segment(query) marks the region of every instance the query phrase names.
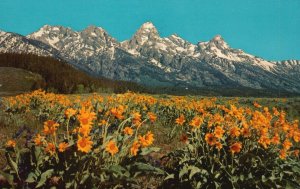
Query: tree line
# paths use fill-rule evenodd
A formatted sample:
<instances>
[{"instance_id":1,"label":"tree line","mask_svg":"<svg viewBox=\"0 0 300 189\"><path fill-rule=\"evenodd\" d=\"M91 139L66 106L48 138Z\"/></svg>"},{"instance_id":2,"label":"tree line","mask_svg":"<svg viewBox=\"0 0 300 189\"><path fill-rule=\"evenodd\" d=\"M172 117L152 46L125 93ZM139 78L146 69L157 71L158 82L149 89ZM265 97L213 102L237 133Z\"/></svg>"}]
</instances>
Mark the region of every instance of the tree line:
<instances>
[{"instance_id":1,"label":"tree line","mask_svg":"<svg viewBox=\"0 0 300 189\"><path fill-rule=\"evenodd\" d=\"M128 90L136 92L147 92L145 88L135 83L126 81L117 81L101 77L95 77L91 76L84 72L73 67L67 63L63 61L50 57L46 57L30 54L4 53L0 54L0 67L10 67L19 68L39 74L42 76L45 82L38 86L49 91L61 93L96 92L111 92L120 93L128 91Z\"/></svg>"}]
</instances>

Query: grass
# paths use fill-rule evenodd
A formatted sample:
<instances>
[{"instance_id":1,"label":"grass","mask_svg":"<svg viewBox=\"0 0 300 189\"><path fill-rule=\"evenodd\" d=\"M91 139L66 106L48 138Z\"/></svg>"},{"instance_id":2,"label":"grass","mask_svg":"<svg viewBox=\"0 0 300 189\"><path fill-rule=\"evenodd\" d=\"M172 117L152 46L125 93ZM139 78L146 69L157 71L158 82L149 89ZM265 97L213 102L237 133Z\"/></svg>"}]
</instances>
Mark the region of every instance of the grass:
<instances>
[{"instance_id":1,"label":"grass","mask_svg":"<svg viewBox=\"0 0 300 189\"><path fill-rule=\"evenodd\" d=\"M37 74L21 69L9 67L0 67L0 96L2 96L13 95L32 90L32 89L43 82L43 78L38 74Z\"/></svg>"},{"instance_id":2,"label":"grass","mask_svg":"<svg viewBox=\"0 0 300 189\"><path fill-rule=\"evenodd\" d=\"M7 114L3 111L3 107L0 106L0 148L5 145L5 142L12 138L22 127L26 126L32 131L37 132L41 130L42 129L41 124L40 122L33 117L29 115L17 115ZM0 169L1 171L5 165L6 167L7 163L5 159L3 151L0 150ZM17 140L19 145L20 144L24 144L26 140L26 132L23 132Z\"/></svg>"}]
</instances>

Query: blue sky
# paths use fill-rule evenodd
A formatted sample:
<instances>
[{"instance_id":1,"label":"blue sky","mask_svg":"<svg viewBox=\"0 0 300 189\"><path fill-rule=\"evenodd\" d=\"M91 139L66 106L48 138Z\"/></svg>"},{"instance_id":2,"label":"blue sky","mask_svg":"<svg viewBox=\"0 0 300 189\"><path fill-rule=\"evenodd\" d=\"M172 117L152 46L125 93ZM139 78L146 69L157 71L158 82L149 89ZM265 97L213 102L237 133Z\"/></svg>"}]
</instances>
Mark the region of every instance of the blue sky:
<instances>
[{"instance_id":1,"label":"blue sky","mask_svg":"<svg viewBox=\"0 0 300 189\"><path fill-rule=\"evenodd\" d=\"M234 48L240 48L249 53L271 60L296 59L300 60L300 0L1 0L0 5L0 29L26 35L38 29L45 24L67 26L77 30L81 30L90 25L100 26L107 30L111 35L121 41L130 38L143 22L149 21L153 22L163 37L176 33L183 38L193 43L209 40L218 34L221 34L225 40Z\"/></svg>"}]
</instances>

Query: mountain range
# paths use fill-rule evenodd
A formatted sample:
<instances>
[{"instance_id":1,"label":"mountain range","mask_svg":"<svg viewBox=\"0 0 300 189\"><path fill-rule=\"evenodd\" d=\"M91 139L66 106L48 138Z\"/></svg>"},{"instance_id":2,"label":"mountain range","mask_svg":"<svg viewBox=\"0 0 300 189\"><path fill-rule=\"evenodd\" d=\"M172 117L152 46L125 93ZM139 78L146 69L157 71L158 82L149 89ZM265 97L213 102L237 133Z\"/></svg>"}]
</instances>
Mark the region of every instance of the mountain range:
<instances>
[{"instance_id":1,"label":"mountain range","mask_svg":"<svg viewBox=\"0 0 300 189\"><path fill-rule=\"evenodd\" d=\"M0 53L18 53L35 54L41 56L48 56L65 61L77 68L85 71L94 76L101 76L112 79L120 80L133 81L148 86L195 88L203 89L208 88L244 88L268 90L278 90L287 91L293 93L300 93L300 60L269 61L247 53L240 49L231 48L227 42L219 34L209 41L193 44L175 34L168 37L161 37L155 26L150 22L146 22L138 29L131 39L120 42L111 36L102 27L90 26L82 31L75 31L70 28L61 26L53 26L45 25L37 31L25 36L15 33L0 31Z\"/></svg>"}]
</instances>

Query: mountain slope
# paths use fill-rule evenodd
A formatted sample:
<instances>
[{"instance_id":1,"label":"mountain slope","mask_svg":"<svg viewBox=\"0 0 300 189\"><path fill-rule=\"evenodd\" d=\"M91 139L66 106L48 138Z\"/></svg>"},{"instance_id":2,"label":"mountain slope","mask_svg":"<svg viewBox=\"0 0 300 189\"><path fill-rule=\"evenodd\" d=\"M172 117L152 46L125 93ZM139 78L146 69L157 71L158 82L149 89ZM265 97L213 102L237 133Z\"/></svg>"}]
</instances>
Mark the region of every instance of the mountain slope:
<instances>
[{"instance_id":1,"label":"mountain slope","mask_svg":"<svg viewBox=\"0 0 300 189\"><path fill-rule=\"evenodd\" d=\"M46 25L38 31L28 35L28 39L38 40L49 45L51 45L60 51L64 55L68 62L70 62L74 65L92 74L118 80L134 81L146 84L148 82L148 78L152 78L150 70L153 70L148 62L142 58L137 58L120 46L122 45L106 32L106 31L99 27L91 26L80 32L75 32L70 29L59 26L50 26ZM160 83L159 79L153 79L155 83ZM164 74L161 70L159 74ZM140 75L145 76L145 80Z\"/></svg>"},{"instance_id":2,"label":"mountain slope","mask_svg":"<svg viewBox=\"0 0 300 189\"><path fill-rule=\"evenodd\" d=\"M57 58L61 58L60 53L57 49L52 47L52 46L36 40L28 39L28 38L18 34L1 31L0 32L0 52L3 53L28 53L35 54L41 56L54 56Z\"/></svg>"},{"instance_id":3,"label":"mountain slope","mask_svg":"<svg viewBox=\"0 0 300 189\"><path fill-rule=\"evenodd\" d=\"M103 91L120 92L126 92L127 90L144 92L144 88L132 82L116 81L100 77L92 77L81 71L74 68L68 64L62 61L59 61L51 57L43 57L31 54L25 54L5 53L0 55L0 67L4 67L17 68L29 71L40 75L45 81L44 85L39 85L44 89L49 90L53 90L62 93L70 93L79 92L79 88L80 89L84 88L85 92ZM0 75L0 79L10 77L10 75Z\"/></svg>"},{"instance_id":4,"label":"mountain slope","mask_svg":"<svg viewBox=\"0 0 300 189\"><path fill-rule=\"evenodd\" d=\"M31 90L37 89L43 86L44 85L44 81L42 77L38 74L33 73L23 69L8 67L0 67L0 96L7 95L17 94L23 92L27 92Z\"/></svg>"},{"instance_id":5,"label":"mountain slope","mask_svg":"<svg viewBox=\"0 0 300 189\"><path fill-rule=\"evenodd\" d=\"M45 25L39 30L25 37L20 35L2 32L1 36L12 35L18 35L13 38L0 37L0 52L25 52L53 57L63 59L74 66L83 70L95 76L101 76L113 79L131 81L137 82L149 86L161 86L189 88L195 87L200 88L210 87L211 88L239 88L243 87L257 89L281 90L291 92L300 93L300 66L299 61L290 61L274 62L265 60L247 53L239 49L232 49L219 34L209 41L193 44L183 39L175 34L168 37L160 37L159 32L151 22L147 22L140 27L130 40L119 42L107 33L103 28L91 26L81 31L73 31L72 29L59 26L53 26ZM26 45L31 48L22 48Z\"/></svg>"}]
</instances>

